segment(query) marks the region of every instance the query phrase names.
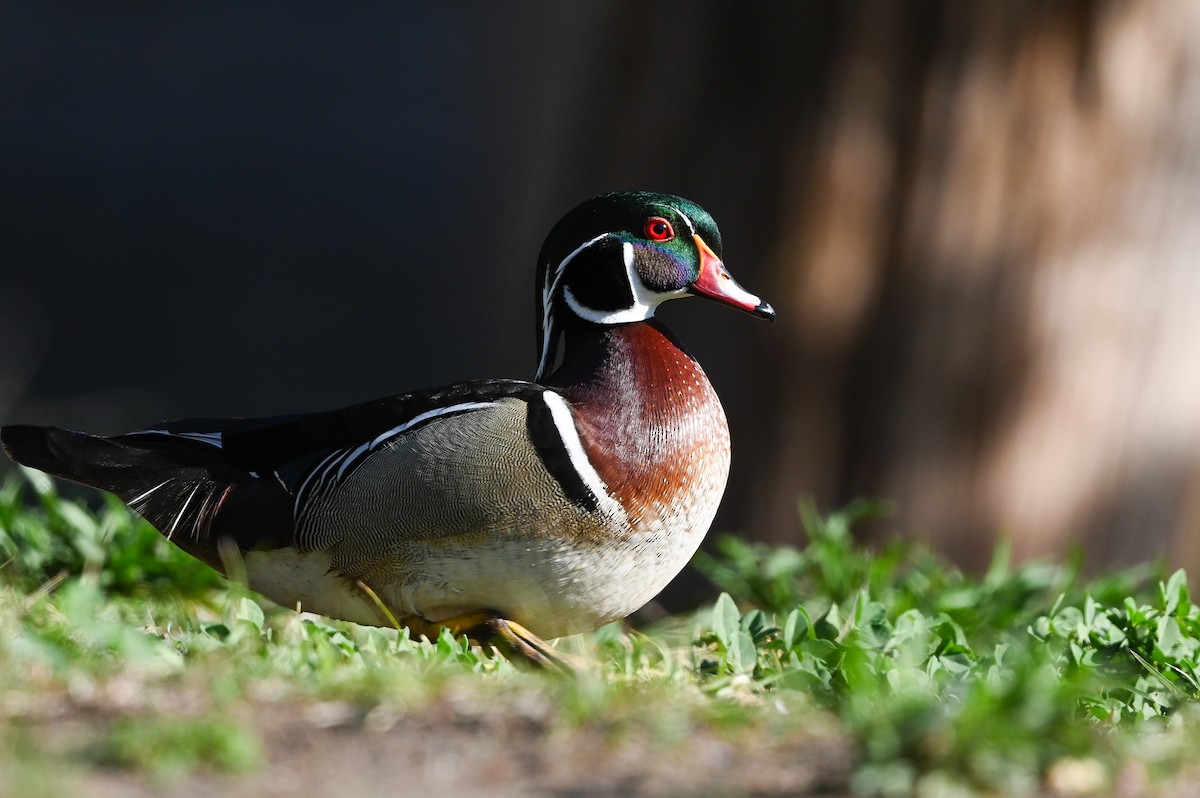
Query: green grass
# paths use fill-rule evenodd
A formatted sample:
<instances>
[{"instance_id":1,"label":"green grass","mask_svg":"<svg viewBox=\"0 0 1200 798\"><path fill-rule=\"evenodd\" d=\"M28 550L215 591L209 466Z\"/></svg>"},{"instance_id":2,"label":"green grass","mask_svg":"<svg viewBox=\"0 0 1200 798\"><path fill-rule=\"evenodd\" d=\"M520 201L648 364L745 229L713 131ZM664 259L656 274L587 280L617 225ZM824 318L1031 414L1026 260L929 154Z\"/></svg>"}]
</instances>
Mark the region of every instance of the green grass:
<instances>
[{"instance_id":1,"label":"green grass","mask_svg":"<svg viewBox=\"0 0 1200 798\"><path fill-rule=\"evenodd\" d=\"M0 489L0 794L48 795L64 773L83 779L93 768L126 769L162 785L197 771L238 776L268 766L261 713L280 707L334 708L341 721L364 728L442 700L507 714L536 705L546 734L570 735L584 728L611 740L636 739L643 745L677 747L701 732L733 740L841 739L851 763L848 788L865 795L1033 794L1047 788L1102 792L1134 770L1148 784L1184 782L1198 724L1200 615L1183 572L1166 575L1150 565L1085 580L1076 563L1012 565L1002 545L982 579L967 576L918 545L896 542L874 552L854 544L851 526L880 508L864 502L827 517L802 509L809 542L802 548L773 548L724 537L695 564L715 584L713 605L643 632L617 624L561 644L591 664L569 679L531 672L449 637L416 643L392 630L362 627L282 610L221 579L170 544L111 497L95 511L59 495L47 478L27 472ZM74 741L55 724L80 714L93 730Z\"/></svg>"}]
</instances>

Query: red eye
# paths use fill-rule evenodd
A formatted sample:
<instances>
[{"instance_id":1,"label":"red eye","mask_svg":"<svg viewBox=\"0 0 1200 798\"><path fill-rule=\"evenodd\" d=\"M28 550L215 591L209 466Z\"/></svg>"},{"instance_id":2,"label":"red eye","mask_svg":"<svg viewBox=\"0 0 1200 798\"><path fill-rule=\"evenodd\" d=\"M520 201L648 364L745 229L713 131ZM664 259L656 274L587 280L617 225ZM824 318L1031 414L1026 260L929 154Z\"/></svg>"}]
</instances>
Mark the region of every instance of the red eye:
<instances>
[{"instance_id":1,"label":"red eye","mask_svg":"<svg viewBox=\"0 0 1200 798\"><path fill-rule=\"evenodd\" d=\"M645 237L653 241L660 242L667 241L673 239L675 235L672 227L669 221L661 217L652 217L645 222L643 230Z\"/></svg>"}]
</instances>

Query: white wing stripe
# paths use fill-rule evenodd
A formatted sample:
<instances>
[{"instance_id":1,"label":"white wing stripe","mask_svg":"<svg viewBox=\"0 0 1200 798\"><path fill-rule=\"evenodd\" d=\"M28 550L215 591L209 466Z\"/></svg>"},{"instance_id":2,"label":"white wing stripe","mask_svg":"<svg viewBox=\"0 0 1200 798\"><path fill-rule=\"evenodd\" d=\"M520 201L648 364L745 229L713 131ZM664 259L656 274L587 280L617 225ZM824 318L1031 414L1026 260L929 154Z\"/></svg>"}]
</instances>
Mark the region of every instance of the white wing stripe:
<instances>
[{"instance_id":1,"label":"white wing stripe","mask_svg":"<svg viewBox=\"0 0 1200 798\"><path fill-rule=\"evenodd\" d=\"M182 438L208 444L221 449L223 445L222 433L218 432L173 432L163 429L149 429L128 433L131 435L158 435Z\"/></svg>"},{"instance_id":2,"label":"white wing stripe","mask_svg":"<svg viewBox=\"0 0 1200 798\"><path fill-rule=\"evenodd\" d=\"M127 502L128 505L133 506L142 502L155 492L170 482L170 480L166 480L146 491L142 494Z\"/></svg>"},{"instance_id":3,"label":"white wing stripe","mask_svg":"<svg viewBox=\"0 0 1200 798\"><path fill-rule=\"evenodd\" d=\"M370 444L370 448L373 449L383 442L426 420L449 414L454 414L489 407L496 403L488 401L486 402L468 402L435 409L419 414L408 421L376 437Z\"/></svg>"},{"instance_id":4,"label":"white wing stripe","mask_svg":"<svg viewBox=\"0 0 1200 798\"><path fill-rule=\"evenodd\" d=\"M493 406L495 402L467 402L433 409L419 414L353 449L342 448L332 453L314 467L296 493L294 513L299 522L303 520L305 514L304 510L314 497L324 492L328 486L336 485L357 461L406 431L424 422L443 416L461 413Z\"/></svg>"},{"instance_id":5,"label":"white wing stripe","mask_svg":"<svg viewBox=\"0 0 1200 798\"><path fill-rule=\"evenodd\" d=\"M349 452L343 457L340 467L335 478L339 480L344 476L345 471L358 456L374 447L375 441L369 441Z\"/></svg>"},{"instance_id":6,"label":"white wing stripe","mask_svg":"<svg viewBox=\"0 0 1200 798\"><path fill-rule=\"evenodd\" d=\"M170 541L178 525L183 518L191 501L194 497L200 486L196 484L180 508L173 522L167 532L166 537Z\"/></svg>"},{"instance_id":7,"label":"white wing stripe","mask_svg":"<svg viewBox=\"0 0 1200 798\"><path fill-rule=\"evenodd\" d=\"M310 471L296 492L295 516L299 517L300 513L302 497L306 494L309 485L317 474L327 463L336 458L341 454L343 450L338 449L328 455Z\"/></svg>"},{"instance_id":8,"label":"white wing stripe","mask_svg":"<svg viewBox=\"0 0 1200 798\"><path fill-rule=\"evenodd\" d=\"M391 439L399 435L422 422L448 414L455 414L492 406L495 402L467 402L426 411L395 427L381 434L372 440L361 445L346 455L335 478L340 480L348 467L361 455L374 450Z\"/></svg>"}]
</instances>

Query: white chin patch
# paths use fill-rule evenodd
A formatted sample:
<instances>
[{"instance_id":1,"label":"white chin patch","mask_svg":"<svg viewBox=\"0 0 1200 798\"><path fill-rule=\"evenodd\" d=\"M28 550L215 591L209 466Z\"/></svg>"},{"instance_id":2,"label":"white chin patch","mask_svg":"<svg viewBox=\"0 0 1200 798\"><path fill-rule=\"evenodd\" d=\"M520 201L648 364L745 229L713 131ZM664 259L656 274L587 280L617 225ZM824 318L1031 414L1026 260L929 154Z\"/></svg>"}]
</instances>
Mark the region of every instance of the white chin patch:
<instances>
[{"instance_id":1,"label":"white chin patch","mask_svg":"<svg viewBox=\"0 0 1200 798\"><path fill-rule=\"evenodd\" d=\"M624 243L622 249L626 273L633 301L630 306L616 310L598 310L587 307L577 300L569 287L564 288L563 293L566 304L576 315L592 323L609 325L643 321L653 316L660 303L686 295L684 291L661 293L648 289L634 270L634 251L632 243Z\"/></svg>"}]
</instances>

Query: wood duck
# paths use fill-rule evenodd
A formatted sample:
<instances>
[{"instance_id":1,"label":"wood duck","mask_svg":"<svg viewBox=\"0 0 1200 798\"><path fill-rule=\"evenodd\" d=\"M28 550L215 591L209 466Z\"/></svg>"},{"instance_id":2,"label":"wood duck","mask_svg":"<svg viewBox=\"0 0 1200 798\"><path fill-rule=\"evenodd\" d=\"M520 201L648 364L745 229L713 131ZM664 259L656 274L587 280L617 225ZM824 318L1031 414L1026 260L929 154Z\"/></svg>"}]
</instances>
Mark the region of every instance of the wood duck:
<instances>
[{"instance_id":1,"label":"wood duck","mask_svg":"<svg viewBox=\"0 0 1200 798\"><path fill-rule=\"evenodd\" d=\"M261 419L196 419L162 423L128 434L104 437L50 427L6 426L0 436L11 459L66 479L113 492L175 544L219 571L243 571L251 588L281 604L368 625L402 624L415 636L435 636L442 626L545 663L554 656L542 639L592 629L635 611L659 593L693 556L714 517L726 484L730 458L729 428L719 399L697 362L654 316L661 302L696 294L773 321L773 308L738 285L721 262L721 237L711 215L687 199L658 193L625 192L598 196L573 209L554 226L541 250L537 278L537 369L534 381L480 380L394 396L330 412Z\"/></svg>"}]
</instances>

